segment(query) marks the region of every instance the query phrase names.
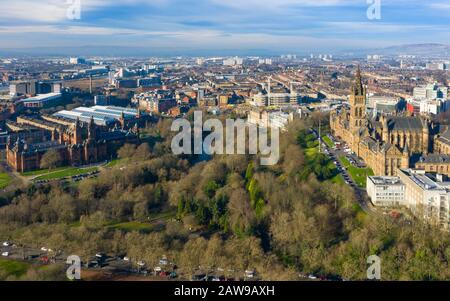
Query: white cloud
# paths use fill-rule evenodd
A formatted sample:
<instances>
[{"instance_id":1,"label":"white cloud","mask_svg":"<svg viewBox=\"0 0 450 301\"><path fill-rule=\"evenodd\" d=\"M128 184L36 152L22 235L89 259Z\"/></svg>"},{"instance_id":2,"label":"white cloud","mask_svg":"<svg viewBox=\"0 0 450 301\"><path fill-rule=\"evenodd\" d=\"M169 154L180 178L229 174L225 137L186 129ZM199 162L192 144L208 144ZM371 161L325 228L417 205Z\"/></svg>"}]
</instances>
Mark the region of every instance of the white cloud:
<instances>
[{"instance_id":1,"label":"white cloud","mask_svg":"<svg viewBox=\"0 0 450 301\"><path fill-rule=\"evenodd\" d=\"M4 20L16 20L33 22L54 23L67 20L67 17L66 13L71 4L77 2L74 0L2 0L0 3L0 18ZM81 13L113 5L136 4L145 3L145 0L79 0L81 5ZM152 3L165 3L169 0L152 0Z\"/></svg>"},{"instance_id":2,"label":"white cloud","mask_svg":"<svg viewBox=\"0 0 450 301\"><path fill-rule=\"evenodd\" d=\"M431 3L429 6L434 9L450 10L450 3Z\"/></svg>"}]
</instances>

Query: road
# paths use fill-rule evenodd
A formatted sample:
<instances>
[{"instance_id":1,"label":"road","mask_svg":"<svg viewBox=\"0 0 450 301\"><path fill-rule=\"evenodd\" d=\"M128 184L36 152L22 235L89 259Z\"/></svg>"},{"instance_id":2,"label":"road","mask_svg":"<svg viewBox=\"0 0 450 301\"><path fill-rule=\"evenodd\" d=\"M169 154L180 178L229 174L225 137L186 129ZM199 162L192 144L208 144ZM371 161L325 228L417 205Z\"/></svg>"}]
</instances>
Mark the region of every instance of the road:
<instances>
[{"instance_id":1,"label":"road","mask_svg":"<svg viewBox=\"0 0 450 301\"><path fill-rule=\"evenodd\" d=\"M350 175L347 171L342 165L339 159L341 155L347 155L342 151L337 149L335 150L328 147L323 141L320 136L321 149L322 153L328 156L333 161L337 168L339 172L343 177L347 184L352 187L356 198L360 206L364 212L371 215L376 214L375 208L370 201L365 188L360 188L354 181ZM358 157L353 159L360 165L364 164ZM318 133L313 129L312 131L318 139L319 136ZM333 141L337 141L334 138Z\"/></svg>"}]
</instances>

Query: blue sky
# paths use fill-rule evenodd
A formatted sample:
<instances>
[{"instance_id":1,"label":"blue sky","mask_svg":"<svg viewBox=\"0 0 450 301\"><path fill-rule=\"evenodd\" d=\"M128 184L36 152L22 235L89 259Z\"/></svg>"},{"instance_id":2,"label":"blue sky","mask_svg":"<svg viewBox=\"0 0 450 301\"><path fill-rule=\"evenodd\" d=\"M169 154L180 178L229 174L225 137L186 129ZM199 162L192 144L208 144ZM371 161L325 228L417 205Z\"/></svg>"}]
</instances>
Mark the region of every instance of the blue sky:
<instances>
[{"instance_id":1,"label":"blue sky","mask_svg":"<svg viewBox=\"0 0 450 301\"><path fill-rule=\"evenodd\" d=\"M372 48L411 43L439 43L450 44L450 2L446 0L381 0L381 19L372 21L367 18L367 0L146 0L81 0L81 20L68 20L66 13L70 0L0 0L0 48L69 47L88 45L93 46L124 46L185 50L202 49L206 50L229 49L243 50L250 49L265 49L278 52L313 51L327 51L357 48Z\"/></svg>"}]
</instances>

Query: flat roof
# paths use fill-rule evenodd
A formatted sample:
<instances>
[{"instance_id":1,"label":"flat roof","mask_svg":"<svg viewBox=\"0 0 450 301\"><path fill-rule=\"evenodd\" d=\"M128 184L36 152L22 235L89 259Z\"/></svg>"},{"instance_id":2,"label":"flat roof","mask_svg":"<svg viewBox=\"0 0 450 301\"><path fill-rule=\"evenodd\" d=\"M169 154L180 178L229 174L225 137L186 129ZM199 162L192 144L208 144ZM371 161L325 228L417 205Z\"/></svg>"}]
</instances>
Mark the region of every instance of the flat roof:
<instances>
[{"instance_id":1,"label":"flat roof","mask_svg":"<svg viewBox=\"0 0 450 301\"><path fill-rule=\"evenodd\" d=\"M378 185L404 185L401 181L399 177L378 176L372 176L368 178L375 184Z\"/></svg>"},{"instance_id":2,"label":"flat roof","mask_svg":"<svg viewBox=\"0 0 450 301\"><path fill-rule=\"evenodd\" d=\"M48 93L46 94L40 94L33 97L27 98L22 100L25 102L34 101L44 101L51 98L59 97L63 94L59 93Z\"/></svg>"},{"instance_id":3,"label":"flat roof","mask_svg":"<svg viewBox=\"0 0 450 301\"><path fill-rule=\"evenodd\" d=\"M84 122L89 122L92 117L95 123L101 125L106 125L114 123L122 117L122 113L126 119L131 119L136 118L138 114L138 110L133 108L129 108L113 106L94 106L92 107L79 107L72 110L71 111L63 110L53 114L53 116L66 118L74 120L79 119Z\"/></svg>"}]
</instances>

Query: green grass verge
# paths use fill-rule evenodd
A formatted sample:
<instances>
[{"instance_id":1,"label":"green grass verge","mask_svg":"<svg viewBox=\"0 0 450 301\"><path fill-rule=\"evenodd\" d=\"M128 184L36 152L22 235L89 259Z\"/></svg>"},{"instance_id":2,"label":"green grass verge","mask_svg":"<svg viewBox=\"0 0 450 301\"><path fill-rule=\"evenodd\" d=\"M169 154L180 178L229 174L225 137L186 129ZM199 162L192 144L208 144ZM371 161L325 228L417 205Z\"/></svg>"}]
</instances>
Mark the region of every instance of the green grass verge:
<instances>
[{"instance_id":1,"label":"green grass verge","mask_svg":"<svg viewBox=\"0 0 450 301\"><path fill-rule=\"evenodd\" d=\"M322 137L323 142L330 148L334 148L335 146L334 142L327 136L326 135Z\"/></svg>"},{"instance_id":2,"label":"green grass verge","mask_svg":"<svg viewBox=\"0 0 450 301\"><path fill-rule=\"evenodd\" d=\"M16 261L0 258L0 273L2 277L6 278L10 276L19 277L23 275L27 272L30 267L28 263Z\"/></svg>"},{"instance_id":3,"label":"green grass verge","mask_svg":"<svg viewBox=\"0 0 450 301\"><path fill-rule=\"evenodd\" d=\"M358 186L364 188L366 187L366 183L367 179L368 176L372 176L374 175L373 171L369 168L358 168L352 165L345 156L341 156L339 159L344 167L346 168L349 174Z\"/></svg>"},{"instance_id":4,"label":"green grass verge","mask_svg":"<svg viewBox=\"0 0 450 301\"><path fill-rule=\"evenodd\" d=\"M341 174L338 174L330 180L333 183L342 185L345 184L345 180Z\"/></svg>"},{"instance_id":5,"label":"green grass verge","mask_svg":"<svg viewBox=\"0 0 450 301\"><path fill-rule=\"evenodd\" d=\"M12 181L12 177L7 173L0 173L0 189L3 189L7 187Z\"/></svg>"},{"instance_id":6,"label":"green grass verge","mask_svg":"<svg viewBox=\"0 0 450 301\"><path fill-rule=\"evenodd\" d=\"M71 167L61 170L57 171L53 171L44 175L38 177L34 180L52 180L75 176L97 171L98 169L97 167L87 168L79 168Z\"/></svg>"}]
</instances>

